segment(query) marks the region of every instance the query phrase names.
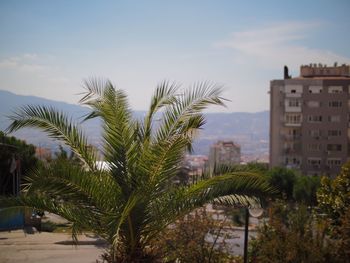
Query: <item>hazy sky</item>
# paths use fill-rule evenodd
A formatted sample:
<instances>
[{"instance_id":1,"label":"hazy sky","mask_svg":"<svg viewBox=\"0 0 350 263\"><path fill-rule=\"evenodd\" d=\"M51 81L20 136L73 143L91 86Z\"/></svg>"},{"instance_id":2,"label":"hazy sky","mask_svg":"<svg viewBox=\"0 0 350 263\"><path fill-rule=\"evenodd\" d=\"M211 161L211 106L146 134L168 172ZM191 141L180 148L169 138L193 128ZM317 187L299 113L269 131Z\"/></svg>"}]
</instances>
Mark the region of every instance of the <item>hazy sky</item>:
<instances>
[{"instance_id":1,"label":"hazy sky","mask_svg":"<svg viewBox=\"0 0 350 263\"><path fill-rule=\"evenodd\" d=\"M119 87L128 93L132 107L138 110L147 109L150 96L157 83L165 79L182 83L184 87L196 81L208 80L226 85L225 97L231 100L226 111L246 111L253 112L269 109L269 80L282 78L284 64L288 65L293 76L298 75L300 64L319 63L350 63L350 1L346 0L242 1L167 0L153 1L94 1L80 0L58 1L0 0L0 89L11 91L18 94L39 96L72 103L76 103L80 97L75 94L82 92L82 80L92 76L109 78Z\"/></svg>"}]
</instances>

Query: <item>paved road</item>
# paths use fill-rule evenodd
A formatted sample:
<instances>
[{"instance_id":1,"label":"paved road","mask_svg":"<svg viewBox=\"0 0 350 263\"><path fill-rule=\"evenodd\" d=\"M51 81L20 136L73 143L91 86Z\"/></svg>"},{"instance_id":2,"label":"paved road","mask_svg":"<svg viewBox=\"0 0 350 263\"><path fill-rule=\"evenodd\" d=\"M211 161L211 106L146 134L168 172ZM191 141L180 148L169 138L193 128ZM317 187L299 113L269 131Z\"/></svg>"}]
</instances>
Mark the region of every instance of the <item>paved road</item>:
<instances>
[{"instance_id":1,"label":"paved road","mask_svg":"<svg viewBox=\"0 0 350 263\"><path fill-rule=\"evenodd\" d=\"M70 235L57 233L51 233L41 232L43 233L26 234L22 229L9 232L0 232L0 263L71 263L95 263L99 256L103 251L104 247L102 242L95 237L83 235L79 237L80 244L76 247L72 245Z\"/></svg>"},{"instance_id":2,"label":"paved road","mask_svg":"<svg viewBox=\"0 0 350 263\"><path fill-rule=\"evenodd\" d=\"M226 238L226 243L230 253L234 255L243 255L244 247L244 230L242 229L233 229L235 230L230 230L225 233L229 233L230 238ZM256 235L256 231L254 230L255 231L250 230L249 235L249 239L247 240L251 240L251 237L255 237ZM207 236L207 241L212 241L213 239L209 236L208 238ZM220 243L222 239L218 238L218 243Z\"/></svg>"},{"instance_id":3,"label":"paved road","mask_svg":"<svg viewBox=\"0 0 350 263\"><path fill-rule=\"evenodd\" d=\"M4 232L0 232L0 263L74 263L95 263L97 258L99 260L99 255L103 253L104 245L102 241L95 237L86 235L79 236L79 246L76 247L72 245L71 236L67 234L40 232L42 233L35 232L32 234L27 234L22 230L14 230L16 231ZM234 231L230 230L230 235L232 238L226 240L231 252L236 255L243 255L244 229L235 229ZM253 231L250 231L250 235L255 236L257 232Z\"/></svg>"}]
</instances>

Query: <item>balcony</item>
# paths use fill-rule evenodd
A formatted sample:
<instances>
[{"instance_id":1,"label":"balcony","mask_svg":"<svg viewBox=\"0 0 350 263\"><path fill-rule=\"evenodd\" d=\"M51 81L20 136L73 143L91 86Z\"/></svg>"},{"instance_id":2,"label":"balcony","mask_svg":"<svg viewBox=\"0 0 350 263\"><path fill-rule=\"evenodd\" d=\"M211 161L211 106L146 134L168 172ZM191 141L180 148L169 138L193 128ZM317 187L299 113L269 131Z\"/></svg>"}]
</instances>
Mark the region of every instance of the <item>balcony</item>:
<instances>
[{"instance_id":1,"label":"balcony","mask_svg":"<svg viewBox=\"0 0 350 263\"><path fill-rule=\"evenodd\" d=\"M301 112L302 110L301 106L297 107L285 106L285 112Z\"/></svg>"},{"instance_id":2,"label":"balcony","mask_svg":"<svg viewBox=\"0 0 350 263\"><path fill-rule=\"evenodd\" d=\"M300 93L285 93L285 97L290 98L300 98L302 94Z\"/></svg>"},{"instance_id":3,"label":"balcony","mask_svg":"<svg viewBox=\"0 0 350 263\"><path fill-rule=\"evenodd\" d=\"M297 135L281 135L281 138L287 141L292 141L299 140L301 139L301 135L299 134L295 134Z\"/></svg>"},{"instance_id":4,"label":"balcony","mask_svg":"<svg viewBox=\"0 0 350 263\"><path fill-rule=\"evenodd\" d=\"M291 155L300 154L301 152L301 147L297 147L293 148L287 147L289 148L285 148L283 151L283 153L287 155Z\"/></svg>"},{"instance_id":5,"label":"balcony","mask_svg":"<svg viewBox=\"0 0 350 263\"><path fill-rule=\"evenodd\" d=\"M286 122L283 124L287 127L301 127L301 122L296 123L294 122Z\"/></svg>"},{"instance_id":6,"label":"balcony","mask_svg":"<svg viewBox=\"0 0 350 263\"><path fill-rule=\"evenodd\" d=\"M301 165L299 164L287 163L289 164L285 164L286 168L291 169L301 169Z\"/></svg>"},{"instance_id":7,"label":"balcony","mask_svg":"<svg viewBox=\"0 0 350 263\"><path fill-rule=\"evenodd\" d=\"M312 169L316 170L320 170L321 169L321 165L319 164L311 164L309 165Z\"/></svg>"}]
</instances>

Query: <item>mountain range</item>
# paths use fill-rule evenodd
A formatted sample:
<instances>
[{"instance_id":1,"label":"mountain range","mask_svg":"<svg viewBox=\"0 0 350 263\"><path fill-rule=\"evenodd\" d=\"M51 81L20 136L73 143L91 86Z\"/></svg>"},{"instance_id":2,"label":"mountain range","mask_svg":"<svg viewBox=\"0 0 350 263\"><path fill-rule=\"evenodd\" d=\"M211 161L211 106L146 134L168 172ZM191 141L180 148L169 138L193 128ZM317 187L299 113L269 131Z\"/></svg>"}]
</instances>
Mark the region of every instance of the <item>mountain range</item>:
<instances>
[{"instance_id":1,"label":"mountain range","mask_svg":"<svg viewBox=\"0 0 350 263\"><path fill-rule=\"evenodd\" d=\"M194 144L194 154L208 154L210 145L219 140L232 140L241 145L242 155L247 157L248 160L261 159L265 159L268 154L269 126L269 111L264 111L255 113L238 112L228 113L205 113L206 122ZM33 96L29 96L17 95L8 91L0 90L0 130L4 131L10 123L10 121L7 116L11 115L18 108L24 105L46 105L56 108L65 112L74 119L78 120L88 112L88 109L79 105L70 104L66 103ZM23 129L14 133L13 135L28 142L41 147L50 148L53 152L57 149L58 143L49 139L46 135L36 130L30 129ZM97 119L82 124L92 144L99 145L100 129L99 122ZM143 116L145 112L139 111L133 113L137 116Z\"/></svg>"}]
</instances>

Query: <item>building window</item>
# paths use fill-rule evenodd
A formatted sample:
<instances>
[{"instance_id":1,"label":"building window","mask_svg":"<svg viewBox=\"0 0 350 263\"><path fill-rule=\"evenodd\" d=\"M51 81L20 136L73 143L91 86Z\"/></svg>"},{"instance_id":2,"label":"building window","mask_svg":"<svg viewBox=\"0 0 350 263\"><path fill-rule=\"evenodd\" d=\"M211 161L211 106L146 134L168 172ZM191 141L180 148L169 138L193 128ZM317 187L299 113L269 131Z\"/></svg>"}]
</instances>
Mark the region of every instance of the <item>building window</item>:
<instances>
[{"instance_id":1,"label":"building window","mask_svg":"<svg viewBox=\"0 0 350 263\"><path fill-rule=\"evenodd\" d=\"M308 107L313 108L317 108L321 106L321 102L317 101L308 101L307 104Z\"/></svg>"},{"instance_id":2,"label":"building window","mask_svg":"<svg viewBox=\"0 0 350 263\"><path fill-rule=\"evenodd\" d=\"M340 101L329 101L329 107L342 107L342 102Z\"/></svg>"},{"instance_id":3,"label":"building window","mask_svg":"<svg viewBox=\"0 0 350 263\"><path fill-rule=\"evenodd\" d=\"M298 124L301 123L301 115L299 114L287 114L286 113L285 118L286 123Z\"/></svg>"},{"instance_id":4,"label":"building window","mask_svg":"<svg viewBox=\"0 0 350 263\"><path fill-rule=\"evenodd\" d=\"M287 106L292 107L300 107L301 105L301 104L300 100L294 99L289 99L287 102Z\"/></svg>"},{"instance_id":5,"label":"building window","mask_svg":"<svg viewBox=\"0 0 350 263\"><path fill-rule=\"evenodd\" d=\"M340 122L340 115L335 115L331 116L328 116L328 121L331 122Z\"/></svg>"},{"instance_id":6,"label":"building window","mask_svg":"<svg viewBox=\"0 0 350 263\"><path fill-rule=\"evenodd\" d=\"M322 86L310 86L309 89L309 93L315 94L323 92L322 91Z\"/></svg>"},{"instance_id":7,"label":"building window","mask_svg":"<svg viewBox=\"0 0 350 263\"><path fill-rule=\"evenodd\" d=\"M301 85L286 85L285 88L285 93L294 94L301 94L303 91L303 86Z\"/></svg>"},{"instance_id":8,"label":"building window","mask_svg":"<svg viewBox=\"0 0 350 263\"><path fill-rule=\"evenodd\" d=\"M328 89L328 93L334 93L332 94L338 93L342 93L343 91L343 87L341 86L329 86Z\"/></svg>"},{"instance_id":9,"label":"building window","mask_svg":"<svg viewBox=\"0 0 350 263\"><path fill-rule=\"evenodd\" d=\"M307 161L308 164L311 165L315 167L319 167L321 164L321 158L308 158Z\"/></svg>"},{"instance_id":10,"label":"building window","mask_svg":"<svg viewBox=\"0 0 350 263\"><path fill-rule=\"evenodd\" d=\"M301 159L297 157L286 157L285 159L285 163L288 167L288 165L295 166L299 166L301 163Z\"/></svg>"},{"instance_id":11,"label":"building window","mask_svg":"<svg viewBox=\"0 0 350 263\"><path fill-rule=\"evenodd\" d=\"M342 145L340 144L328 144L327 147L327 151L333 151L338 152L342 150Z\"/></svg>"},{"instance_id":12,"label":"building window","mask_svg":"<svg viewBox=\"0 0 350 263\"><path fill-rule=\"evenodd\" d=\"M319 129L315 130L309 130L309 135L314 138L319 138L321 135L321 130L317 130Z\"/></svg>"},{"instance_id":13,"label":"building window","mask_svg":"<svg viewBox=\"0 0 350 263\"><path fill-rule=\"evenodd\" d=\"M308 118L308 122L315 123L322 122L322 116L320 115L309 115Z\"/></svg>"},{"instance_id":14,"label":"building window","mask_svg":"<svg viewBox=\"0 0 350 263\"><path fill-rule=\"evenodd\" d=\"M327 159L327 165L330 166L340 166L342 164L341 159L337 159L333 158L331 159Z\"/></svg>"},{"instance_id":15,"label":"building window","mask_svg":"<svg viewBox=\"0 0 350 263\"><path fill-rule=\"evenodd\" d=\"M300 135L300 130L294 129L290 129L286 132L287 138L295 139L300 138L301 134Z\"/></svg>"},{"instance_id":16,"label":"building window","mask_svg":"<svg viewBox=\"0 0 350 263\"><path fill-rule=\"evenodd\" d=\"M341 130L328 130L328 136L330 137L334 137L341 136Z\"/></svg>"},{"instance_id":17,"label":"building window","mask_svg":"<svg viewBox=\"0 0 350 263\"><path fill-rule=\"evenodd\" d=\"M312 144L308 144L308 151L321 151L322 147L322 145L320 144L314 143L310 143Z\"/></svg>"}]
</instances>

